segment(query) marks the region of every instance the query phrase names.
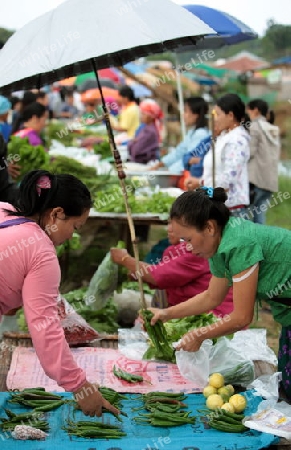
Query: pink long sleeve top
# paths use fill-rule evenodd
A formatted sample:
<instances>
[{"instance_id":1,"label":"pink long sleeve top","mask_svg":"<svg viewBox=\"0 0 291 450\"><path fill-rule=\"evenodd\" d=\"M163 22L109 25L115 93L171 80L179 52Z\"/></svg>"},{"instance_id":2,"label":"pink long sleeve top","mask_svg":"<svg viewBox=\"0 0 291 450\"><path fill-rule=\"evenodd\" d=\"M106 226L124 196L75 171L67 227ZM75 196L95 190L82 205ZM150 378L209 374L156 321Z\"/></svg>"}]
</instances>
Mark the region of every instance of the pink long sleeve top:
<instances>
[{"instance_id":1,"label":"pink long sleeve top","mask_svg":"<svg viewBox=\"0 0 291 450\"><path fill-rule=\"evenodd\" d=\"M170 246L164 251L162 260L156 265L151 266L150 272L156 283L157 289L165 289L167 293L168 306L173 306L183 302L207 290L211 277L208 260L200 258L188 251L184 242L178 244ZM233 293L231 287L223 302L212 311L217 317L222 317L231 313L233 309Z\"/></svg>"},{"instance_id":2,"label":"pink long sleeve top","mask_svg":"<svg viewBox=\"0 0 291 450\"><path fill-rule=\"evenodd\" d=\"M60 274L60 269L54 245L46 233L35 223L30 222L0 229L0 284L1 288L0 303L0 317L10 310L23 306L26 319L36 353L46 374L67 391L75 391L85 383L86 379L85 373L76 363L65 338L57 311L57 299L59 294ZM15 219L15 216L7 216L3 209L13 209L10 204L0 202L0 223L8 220Z\"/></svg>"}]
</instances>

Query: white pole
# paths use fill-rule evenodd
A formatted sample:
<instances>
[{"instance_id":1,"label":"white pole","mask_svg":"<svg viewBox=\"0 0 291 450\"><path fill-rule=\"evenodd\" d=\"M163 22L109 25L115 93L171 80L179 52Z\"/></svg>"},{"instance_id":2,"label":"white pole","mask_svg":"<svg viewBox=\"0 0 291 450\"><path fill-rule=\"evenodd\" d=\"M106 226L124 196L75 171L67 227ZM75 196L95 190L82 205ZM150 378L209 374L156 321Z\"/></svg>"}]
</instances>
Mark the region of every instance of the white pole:
<instances>
[{"instance_id":1,"label":"white pole","mask_svg":"<svg viewBox=\"0 0 291 450\"><path fill-rule=\"evenodd\" d=\"M179 104L180 121L181 127L181 133L183 141L186 135L186 128L183 116L184 110L184 102L182 85L181 80L181 75L179 69L178 71L179 64L179 60L177 52L175 55L176 65L176 72L177 88Z\"/></svg>"}]
</instances>

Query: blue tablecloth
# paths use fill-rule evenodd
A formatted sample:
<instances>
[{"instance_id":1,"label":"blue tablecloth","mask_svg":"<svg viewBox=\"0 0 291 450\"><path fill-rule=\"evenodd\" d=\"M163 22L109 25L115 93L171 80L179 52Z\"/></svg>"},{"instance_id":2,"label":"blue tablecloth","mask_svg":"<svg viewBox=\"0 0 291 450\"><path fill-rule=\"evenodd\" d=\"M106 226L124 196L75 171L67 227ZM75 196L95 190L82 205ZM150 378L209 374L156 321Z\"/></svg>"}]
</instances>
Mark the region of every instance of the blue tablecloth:
<instances>
[{"instance_id":1,"label":"blue tablecloth","mask_svg":"<svg viewBox=\"0 0 291 450\"><path fill-rule=\"evenodd\" d=\"M18 441L0 432L0 448L4 450L50 450L54 449L71 450L216 450L259 450L278 442L278 438L273 435L250 430L244 433L225 433L208 428L198 419L201 415L197 410L205 408L205 399L202 394L190 394L185 401L192 412L197 418L195 425L186 425L179 427L165 428L137 425L130 419L138 412L132 412L132 408L142 404L137 399L138 395L128 395L128 400L123 400L123 411L127 412L129 418L123 417L122 429L128 434L125 438L115 440L95 439L87 439L71 437L62 429L68 417L73 418L73 406L69 404L45 414L50 426L49 437L44 441ZM26 409L7 402L10 393L0 393L0 417L6 417L3 407L16 412L24 412ZM248 404L247 414L255 411L261 399L247 392ZM74 415L74 420L102 420L98 418L87 418L78 410ZM112 415L104 414L104 421L108 421L112 424L119 423ZM68 398L72 398L72 394L62 394Z\"/></svg>"}]
</instances>

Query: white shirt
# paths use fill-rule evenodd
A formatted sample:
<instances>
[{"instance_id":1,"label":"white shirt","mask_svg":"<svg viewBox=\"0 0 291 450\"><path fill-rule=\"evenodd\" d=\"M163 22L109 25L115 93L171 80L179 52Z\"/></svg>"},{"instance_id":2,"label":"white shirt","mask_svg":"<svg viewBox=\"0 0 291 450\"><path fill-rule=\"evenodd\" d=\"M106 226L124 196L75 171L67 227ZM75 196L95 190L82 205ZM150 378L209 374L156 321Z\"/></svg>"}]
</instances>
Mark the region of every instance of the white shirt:
<instances>
[{"instance_id":1,"label":"white shirt","mask_svg":"<svg viewBox=\"0 0 291 450\"><path fill-rule=\"evenodd\" d=\"M217 138L215 146L215 187L222 187L227 191L228 199L226 204L229 208L240 205L249 205L249 190L248 167L248 162L250 155L250 138L249 134L241 125L228 132L223 132ZM213 154L211 148L204 158L203 182L205 187L213 187L212 165L213 161Z\"/></svg>"}]
</instances>

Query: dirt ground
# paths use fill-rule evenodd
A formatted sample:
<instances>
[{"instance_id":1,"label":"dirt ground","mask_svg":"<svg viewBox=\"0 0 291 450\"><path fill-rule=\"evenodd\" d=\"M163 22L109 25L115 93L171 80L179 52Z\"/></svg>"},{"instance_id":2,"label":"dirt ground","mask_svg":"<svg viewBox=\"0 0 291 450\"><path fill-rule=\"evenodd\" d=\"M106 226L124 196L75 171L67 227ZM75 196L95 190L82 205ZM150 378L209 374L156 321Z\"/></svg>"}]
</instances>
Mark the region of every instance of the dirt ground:
<instances>
[{"instance_id":1,"label":"dirt ground","mask_svg":"<svg viewBox=\"0 0 291 450\"><path fill-rule=\"evenodd\" d=\"M263 304L263 307L259 309L258 316L256 318L256 313L253 321L250 328L265 328L267 331L267 341L269 346L274 350L277 356L278 350L279 336L281 328L280 324L279 324L274 320L272 315L267 304Z\"/></svg>"}]
</instances>

